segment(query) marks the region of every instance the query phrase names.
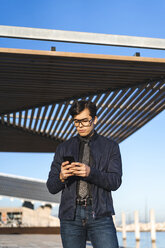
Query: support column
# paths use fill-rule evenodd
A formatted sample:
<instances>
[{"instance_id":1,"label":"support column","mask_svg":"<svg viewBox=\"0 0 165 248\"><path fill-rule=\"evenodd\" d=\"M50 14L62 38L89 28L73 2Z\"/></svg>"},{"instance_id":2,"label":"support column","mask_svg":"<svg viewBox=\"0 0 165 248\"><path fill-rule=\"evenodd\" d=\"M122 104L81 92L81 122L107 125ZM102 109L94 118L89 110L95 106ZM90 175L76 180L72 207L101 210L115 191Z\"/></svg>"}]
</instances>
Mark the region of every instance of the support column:
<instances>
[{"instance_id":1,"label":"support column","mask_svg":"<svg viewBox=\"0 0 165 248\"><path fill-rule=\"evenodd\" d=\"M151 234L151 241L154 242L156 241L156 235L155 220L155 214L153 209L151 209L150 212L150 220Z\"/></svg>"},{"instance_id":2,"label":"support column","mask_svg":"<svg viewBox=\"0 0 165 248\"><path fill-rule=\"evenodd\" d=\"M122 236L123 240L126 240L126 217L124 211L122 214Z\"/></svg>"},{"instance_id":3,"label":"support column","mask_svg":"<svg viewBox=\"0 0 165 248\"><path fill-rule=\"evenodd\" d=\"M140 239L140 229L139 220L139 216L138 211L136 211L134 212L134 216L135 230L135 237L136 241L139 241Z\"/></svg>"}]
</instances>

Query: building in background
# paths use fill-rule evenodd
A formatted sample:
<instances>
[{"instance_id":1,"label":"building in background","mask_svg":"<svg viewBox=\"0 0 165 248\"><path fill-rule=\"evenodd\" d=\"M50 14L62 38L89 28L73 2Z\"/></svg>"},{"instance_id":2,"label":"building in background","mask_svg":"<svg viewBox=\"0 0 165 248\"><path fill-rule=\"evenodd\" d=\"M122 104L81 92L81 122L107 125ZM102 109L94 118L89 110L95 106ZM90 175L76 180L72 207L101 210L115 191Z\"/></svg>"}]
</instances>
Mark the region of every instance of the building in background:
<instances>
[{"instance_id":1,"label":"building in background","mask_svg":"<svg viewBox=\"0 0 165 248\"><path fill-rule=\"evenodd\" d=\"M42 227L59 226L59 220L58 218L51 215L51 205L47 204L48 205L38 207L37 209L34 209L33 205L29 202L24 202L22 206L17 208L13 207L5 208L7 207L0 208L0 227Z\"/></svg>"}]
</instances>

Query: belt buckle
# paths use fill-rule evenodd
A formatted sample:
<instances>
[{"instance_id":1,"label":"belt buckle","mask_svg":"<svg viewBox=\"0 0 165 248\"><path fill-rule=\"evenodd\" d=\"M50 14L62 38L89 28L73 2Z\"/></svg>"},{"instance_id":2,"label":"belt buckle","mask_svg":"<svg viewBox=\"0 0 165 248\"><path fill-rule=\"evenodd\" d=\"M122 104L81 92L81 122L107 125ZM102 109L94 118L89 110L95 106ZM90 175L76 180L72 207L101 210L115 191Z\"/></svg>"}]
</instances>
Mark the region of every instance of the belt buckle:
<instances>
[{"instance_id":1,"label":"belt buckle","mask_svg":"<svg viewBox=\"0 0 165 248\"><path fill-rule=\"evenodd\" d=\"M86 207L87 205L87 200L85 199L81 200L80 201L80 205Z\"/></svg>"},{"instance_id":2,"label":"belt buckle","mask_svg":"<svg viewBox=\"0 0 165 248\"><path fill-rule=\"evenodd\" d=\"M87 205L87 199L82 199L84 200L79 200L80 205L86 207Z\"/></svg>"},{"instance_id":3,"label":"belt buckle","mask_svg":"<svg viewBox=\"0 0 165 248\"><path fill-rule=\"evenodd\" d=\"M88 205L88 200L90 203L90 199L86 198L82 200L78 200L78 204L85 207Z\"/></svg>"}]
</instances>

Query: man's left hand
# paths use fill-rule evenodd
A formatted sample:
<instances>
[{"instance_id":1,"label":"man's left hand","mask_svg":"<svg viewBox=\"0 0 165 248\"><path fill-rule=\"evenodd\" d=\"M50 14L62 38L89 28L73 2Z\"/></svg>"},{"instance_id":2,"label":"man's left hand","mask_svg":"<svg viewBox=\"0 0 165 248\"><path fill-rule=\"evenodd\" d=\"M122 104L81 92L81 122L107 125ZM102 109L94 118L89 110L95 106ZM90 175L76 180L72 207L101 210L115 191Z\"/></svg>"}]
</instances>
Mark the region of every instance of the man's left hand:
<instances>
[{"instance_id":1,"label":"man's left hand","mask_svg":"<svg viewBox=\"0 0 165 248\"><path fill-rule=\"evenodd\" d=\"M89 176L90 172L90 167L87 165L83 163L78 162L75 162L71 163L71 168L69 170L76 176L86 177Z\"/></svg>"}]
</instances>

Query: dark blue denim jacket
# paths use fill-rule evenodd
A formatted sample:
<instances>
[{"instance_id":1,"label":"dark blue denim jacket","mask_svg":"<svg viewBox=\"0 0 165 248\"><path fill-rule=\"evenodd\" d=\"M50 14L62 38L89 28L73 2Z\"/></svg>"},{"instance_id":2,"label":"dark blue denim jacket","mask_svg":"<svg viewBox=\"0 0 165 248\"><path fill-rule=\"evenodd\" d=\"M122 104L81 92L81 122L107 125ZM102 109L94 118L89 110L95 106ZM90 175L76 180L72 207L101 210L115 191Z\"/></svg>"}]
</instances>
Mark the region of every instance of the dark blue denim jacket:
<instances>
[{"instance_id":1,"label":"dark blue denim jacket","mask_svg":"<svg viewBox=\"0 0 165 248\"><path fill-rule=\"evenodd\" d=\"M120 152L118 144L114 141L105 137L95 133L92 138L89 144L92 160L90 166L91 168L89 176L83 179L91 184L91 190L93 201L92 207L95 217L108 216L114 214L113 202L111 192L117 190L121 184L122 170L122 166ZM62 191L61 200L59 211L59 219L73 220L75 216L76 204L76 190L77 182L79 179L78 177L74 176L68 178L65 183L62 183L59 176L61 169L61 165L63 161L63 156L73 156L76 162L78 161L79 153L79 140L78 135L62 143L58 146L52 163L51 168L47 182L47 186L50 193L55 194Z\"/></svg>"}]
</instances>

